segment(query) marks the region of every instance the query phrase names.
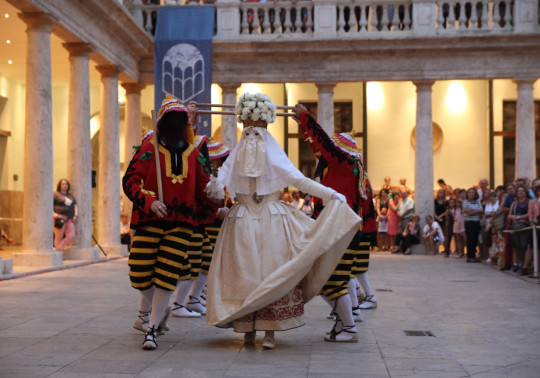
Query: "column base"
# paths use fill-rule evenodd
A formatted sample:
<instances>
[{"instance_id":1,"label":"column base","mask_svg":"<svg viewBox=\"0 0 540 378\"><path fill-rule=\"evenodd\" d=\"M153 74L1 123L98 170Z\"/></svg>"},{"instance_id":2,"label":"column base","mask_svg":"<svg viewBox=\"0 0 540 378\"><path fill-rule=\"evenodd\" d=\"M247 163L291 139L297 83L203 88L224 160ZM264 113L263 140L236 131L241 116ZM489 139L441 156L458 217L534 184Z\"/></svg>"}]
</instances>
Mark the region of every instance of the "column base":
<instances>
[{"instance_id":1,"label":"column base","mask_svg":"<svg viewBox=\"0 0 540 378\"><path fill-rule=\"evenodd\" d=\"M64 250L63 254L64 260L98 260L100 257L100 249L91 247L87 248L72 247Z\"/></svg>"},{"instance_id":2,"label":"column base","mask_svg":"<svg viewBox=\"0 0 540 378\"><path fill-rule=\"evenodd\" d=\"M13 259L0 259L0 275L12 274L13 272Z\"/></svg>"},{"instance_id":3,"label":"column base","mask_svg":"<svg viewBox=\"0 0 540 378\"><path fill-rule=\"evenodd\" d=\"M425 255L426 253L426 249L424 244L422 243L418 244L416 244L411 247L411 254L414 255Z\"/></svg>"},{"instance_id":4,"label":"column base","mask_svg":"<svg viewBox=\"0 0 540 378\"><path fill-rule=\"evenodd\" d=\"M63 266L63 252L23 252L21 253L12 253L13 263L16 266Z\"/></svg>"},{"instance_id":5,"label":"column base","mask_svg":"<svg viewBox=\"0 0 540 378\"><path fill-rule=\"evenodd\" d=\"M128 256L128 246L124 244L121 244L117 245L100 245L107 254L107 256Z\"/></svg>"}]
</instances>

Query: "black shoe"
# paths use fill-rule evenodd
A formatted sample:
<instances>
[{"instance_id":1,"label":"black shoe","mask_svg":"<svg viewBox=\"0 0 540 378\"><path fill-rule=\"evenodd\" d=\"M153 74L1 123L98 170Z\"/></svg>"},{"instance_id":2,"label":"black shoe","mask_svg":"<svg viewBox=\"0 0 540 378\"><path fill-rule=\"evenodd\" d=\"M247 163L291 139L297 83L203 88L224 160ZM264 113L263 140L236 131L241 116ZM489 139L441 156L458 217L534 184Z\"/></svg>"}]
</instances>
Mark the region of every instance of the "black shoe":
<instances>
[{"instance_id":1,"label":"black shoe","mask_svg":"<svg viewBox=\"0 0 540 378\"><path fill-rule=\"evenodd\" d=\"M479 263L480 261L481 260L475 258L473 259L468 259L466 260L468 264L469 263Z\"/></svg>"},{"instance_id":2,"label":"black shoe","mask_svg":"<svg viewBox=\"0 0 540 378\"><path fill-rule=\"evenodd\" d=\"M157 331L153 326L147 330L143 343L142 349L145 350L156 350L158 345L156 339Z\"/></svg>"}]
</instances>

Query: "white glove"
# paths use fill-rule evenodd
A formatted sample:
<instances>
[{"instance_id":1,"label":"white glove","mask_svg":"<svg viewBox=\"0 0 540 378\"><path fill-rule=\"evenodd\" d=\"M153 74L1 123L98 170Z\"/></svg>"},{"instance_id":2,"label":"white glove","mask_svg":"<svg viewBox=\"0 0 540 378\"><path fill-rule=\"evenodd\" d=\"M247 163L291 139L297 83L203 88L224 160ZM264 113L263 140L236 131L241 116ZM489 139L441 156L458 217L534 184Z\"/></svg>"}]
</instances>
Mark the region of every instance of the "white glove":
<instances>
[{"instance_id":1,"label":"white glove","mask_svg":"<svg viewBox=\"0 0 540 378\"><path fill-rule=\"evenodd\" d=\"M214 175L210 176L210 180L207 185L205 190L208 196L209 197L213 199L220 200L224 200L225 196L224 186Z\"/></svg>"},{"instance_id":2,"label":"white glove","mask_svg":"<svg viewBox=\"0 0 540 378\"><path fill-rule=\"evenodd\" d=\"M229 211L229 208L227 207L221 207L223 208L219 208L216 215L217 215L218 218L222 220L225 218Z\"/></svg>"},{"instance_id":3,"label":"white glove","mask_svg":"<svg viewBox=\"0 0 540 378\"><path fill-rule=\"evenodd\" d=\"M339 201L347 203L347 201L346 197L342 194L338 192L334 192L332 195L331 199L333 200L335 199Z\"/></svg>"}]
</instances>

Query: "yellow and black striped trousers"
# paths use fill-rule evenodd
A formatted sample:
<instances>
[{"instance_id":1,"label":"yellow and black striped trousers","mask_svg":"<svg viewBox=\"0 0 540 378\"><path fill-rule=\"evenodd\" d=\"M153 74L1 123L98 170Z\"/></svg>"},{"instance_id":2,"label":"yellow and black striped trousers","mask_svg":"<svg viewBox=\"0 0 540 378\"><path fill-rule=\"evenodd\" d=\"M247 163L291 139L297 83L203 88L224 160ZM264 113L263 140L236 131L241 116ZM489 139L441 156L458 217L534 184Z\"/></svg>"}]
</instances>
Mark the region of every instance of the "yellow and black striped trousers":
<instances>
[{"instance_id":1,"label":"yellow and black striped trousers","mask_svg":"<svg viewBox=\"0 0 540 378\"><path fill-rule=\"evenodd\" d=\"M370 243L369 239L362 235L362 231L357 231L353 239L346 250L338 265L322 289L322 294L329 298L328 299L333 300L342 296L348 294L348 286L350 279L355 277L356 274L367 271L369 263L369 249Z\"/></svg>"},{"instance_id":2,"label":"yellow and black striped trousers","mask_svg":"<svg viewBox=\"0 0 540 378\"><path fill-rule=\"evenodd\" d=\"M137 289L141 290L145 290L149 288L153 285L166 290L175 290L177 281L191 279L190 264L188 257L188 251L192 234L192 229L181 227L142 227L136 230L128 262L130 269L129 275L132 286Z\"/></svg>"},{"instance_id":3,"label":"yellow and black striped trousers","mask_svg":"<svg viewBox=\"0 0 540 378\"><path fill-rule=\"evenodd\" d=\"M216 242L222 222L223 221L219 220L210 225L205 226L205 233L203 234L202 253L202 257L201 272L207 274L209 270Z\"/></svg>"},{"instance_id":4,"label":"yellow and black striped trousers","mask_svg":"<svg viewBox=\"0 0 540 378\"><path fill-rule=\"evenodd\" d=\"M188 259L190 263L191 269L191 280L197 279L198 275L201 271L202 259L203 244L204 236L204 226L197 226L194 230L190 240L190 245L188 251Z\"/></svg>"}]
</instances>

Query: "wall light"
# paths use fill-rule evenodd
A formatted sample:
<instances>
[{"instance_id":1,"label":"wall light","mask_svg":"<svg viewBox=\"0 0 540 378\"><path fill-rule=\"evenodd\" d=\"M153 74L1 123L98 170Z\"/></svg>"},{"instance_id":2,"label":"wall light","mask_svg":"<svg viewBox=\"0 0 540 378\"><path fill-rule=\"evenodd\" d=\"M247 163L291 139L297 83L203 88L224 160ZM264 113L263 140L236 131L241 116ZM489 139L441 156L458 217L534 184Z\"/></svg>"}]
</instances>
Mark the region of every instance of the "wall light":
<instances>
[{"instance_id":1,"label":"wall light","mask_svg":"<svg viewBox=\"0 0 540 378\"><path fill-rule=\"evenodd\" d=\"M465 90L461 82L457 81L453 81L448 88L445 99L445 103L447 107L451 112L456 113L461 113L466 110L467 104L467 95Z\"/></svg>"},{"instance_id":2,"label":"wall light","mask_svg":"<svg viewBox=\"0 0 540 378\"><path fill-rule=\"evenodd\" d=\"M12 64L13 63L12 60L8 60L8 64Z\"/></svg>"},{"instance_id":3,"label":"wall light","mask_svg":"<svg viewBox=\"0 0 540 378\"><path fill-rule=\"evenodd\" d=\"M9 18L9 14L6 13L4 16L5 18Z\"/></svg>"},{"instance_id":4,"label":"wall light","mask_svg":"<svg viewBox=\"0 0 540 378\"><path fill-rule=\"evenodd\" d=\"M12 42L8 39L7 41L6 39L6 43L9 44Z\"/></svg>"},{"instance_id":5,"label":"wall light","mask_svg":"<svg viewBox=\"0 0 540 378\"><path fill-rule=\"evenodd\" d=\"M381 86L379 82L367 82L367 106L369 110L379 110L382 106L384 102L384 93Z\"/></svg>"}]
</instances>

